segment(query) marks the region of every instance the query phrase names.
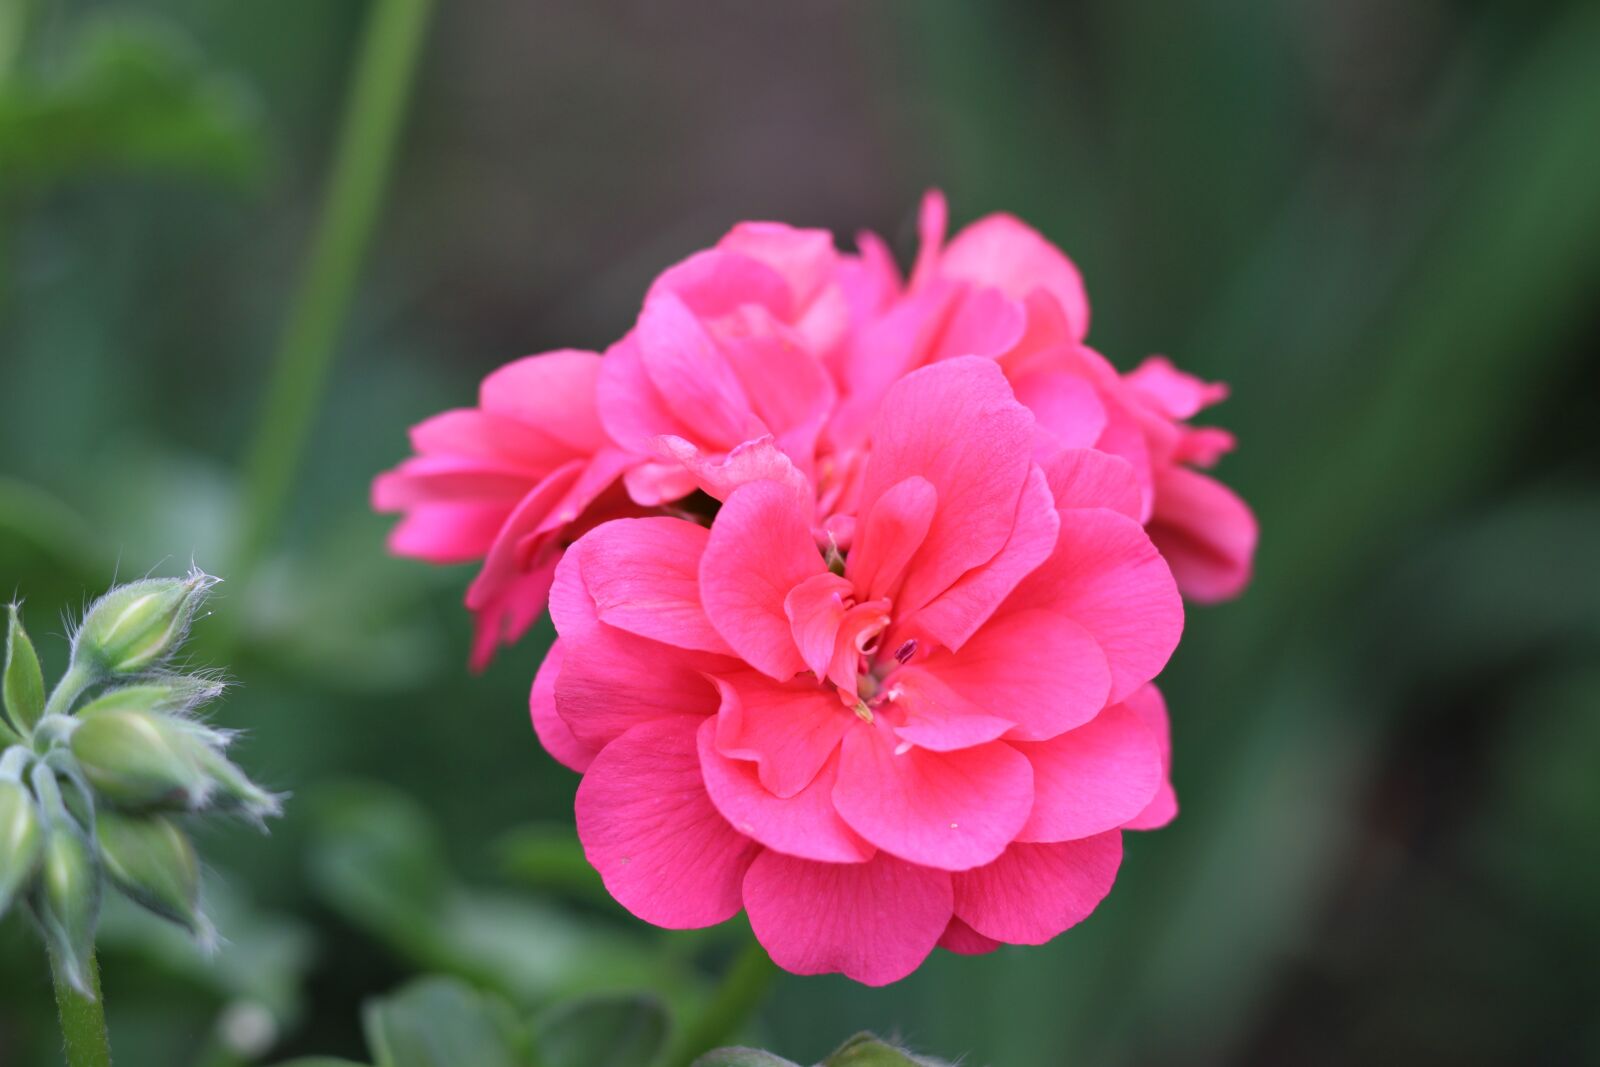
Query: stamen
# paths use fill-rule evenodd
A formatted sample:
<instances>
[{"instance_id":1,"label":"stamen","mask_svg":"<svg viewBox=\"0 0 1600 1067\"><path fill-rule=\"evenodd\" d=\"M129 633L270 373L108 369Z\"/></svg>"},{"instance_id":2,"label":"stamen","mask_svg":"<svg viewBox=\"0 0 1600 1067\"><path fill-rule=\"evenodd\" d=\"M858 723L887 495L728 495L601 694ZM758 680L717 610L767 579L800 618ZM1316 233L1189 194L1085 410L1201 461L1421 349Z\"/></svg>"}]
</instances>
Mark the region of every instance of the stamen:
<instances>
[{"instance_id":1,"label":"stamen","mask_svg":"<svg viewBox=\"0 0 1600 1067\"><path fill-rule=\"evenodd\" d=\"M854 710L856 715L866 723L872 723L874 718L873 714L871 710L864 701L857 700Z\"/></svg>"},{"instance_id":2,"label":"stamen","mask_svg":"<svg viewBox=\"0 0 1600 1067\"><path fill-rule=\"evenodd\" d=\"M914 637L904 642L895 652L893 657L899 664L904 665L913 657L917 649L917 641Z\"/></svg>"}]
</instances>

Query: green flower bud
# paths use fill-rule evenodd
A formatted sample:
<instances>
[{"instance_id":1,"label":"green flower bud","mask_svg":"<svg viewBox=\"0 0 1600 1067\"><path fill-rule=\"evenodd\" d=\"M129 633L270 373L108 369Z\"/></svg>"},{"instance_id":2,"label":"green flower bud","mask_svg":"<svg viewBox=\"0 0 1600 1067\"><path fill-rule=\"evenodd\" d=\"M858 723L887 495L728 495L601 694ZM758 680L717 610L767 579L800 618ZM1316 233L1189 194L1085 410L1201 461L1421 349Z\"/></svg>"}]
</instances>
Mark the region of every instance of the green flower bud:
<instances>
[{"instance_id":1,"label":"green flower bud","mask_svg":"<svg viewBox=\"0 0 1600 1067\"><path fill-rule=\"evenodd\" d=\"M211 779L198 763L198 756L207 746L191 729L205 729L170 716L126 706L111 705L96 707L98 700L79 713L79 724L71 735L70 747L86 779L96 792L115 805L132 809L161 808L194 810L204 805L212 789Z\"/></svg>"},{"instance_id":2,"label":"green flower bud","mask_svg":"<svg viewBox=\"0 0 1600 1067\"><path fill-rule=\"evenodd\" d=\"M96 832L102 864L109 877L126 895L145 908L186 928L193 935L204 936L209 929L199 909L199 861L190 839L173 821L159 816L131 816L103 810L96 819Z\"/></svg>"},{"instance_id":3,"label":"green flower bud","mask_svg":"<svg viewBox=\"0 0 1600 1067\"><path fill-rule=\"evenodd\" d=\"M100 903L100 879L92 853L79 830L66 819L52 820L45 840L39 884L35 894L35 909L44 933L73 987L86 996L93 996L88 976Z\"/></svg>"},{"instance_id":4,"label":"green flower bud","mask_svg":"<svg viewBox=\"0 0 1600 1067\"><path fill-rule=\"evenodd\" d=\"M114 589L91 605L73 643L73 663L95 671L99 675L130 675L150 670L167 661L185 641L194 613L217 579L195 570L184 579L146 579Z\"/></svg>"},{"instance_id":5,"label":"green flower bud","mask_svg":"<svg viewBox=\"0 0 1600 1067\"><path fill-rule=\"evenodd\" d=\"M18 603L12 603L9 608L6 656L3 679L3 700L5 712L15 726L25 733L31 730L43 713L46 701L45 685L39 661L31 641L21 623Z\"/></svg>"},{"instance_id":6,"label":"green flower bud","mask_svg":"<svg viewBox=\"0 0 1600 1067\"><path fill-rule=\"evenodd\" d=\"M43 832L40 818L32 795L19 781L0 779L0 916L4 915L17 895L28 887L38 870L43 852Z\"/></svg>"}]
</instances>

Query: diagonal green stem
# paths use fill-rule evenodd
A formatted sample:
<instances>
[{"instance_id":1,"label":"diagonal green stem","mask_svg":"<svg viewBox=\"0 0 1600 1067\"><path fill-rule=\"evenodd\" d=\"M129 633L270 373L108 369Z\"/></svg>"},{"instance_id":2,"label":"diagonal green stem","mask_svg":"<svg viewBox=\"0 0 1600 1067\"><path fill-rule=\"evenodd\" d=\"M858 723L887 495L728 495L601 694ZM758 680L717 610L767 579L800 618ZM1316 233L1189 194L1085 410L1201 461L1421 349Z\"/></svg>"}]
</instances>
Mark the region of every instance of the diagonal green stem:
<instances>
[{"instance_id":1,"label":"diagonal green stem","mask_svg":"<svg viewBox=\"0 0 1600 1067\"><path fill-rule=\"evenodd\" d=\"M432 0L373 0L363 33L356 71L348 91L333 167L313 241L277 350L255 437L246 459L244 519L232 576L242 578L258 562L277 533L296 471L299 467L383 197L430 10Z\"/></svg>"},{"instance_id":2,"label":"diagonal green stem","mask_svg":"<svg viewBox=\"0 0 1600 1067\"><path fill-rule=\"evenodd\" d=\"M671 1053L666 1060L667 1067L688 1067L698 1057L733 1038L754 1013L763 1000L777 969L759 943L750 935L710 999L695 1018L691 1019L674 1040Z\"/></svg>"},{"instance_id":3,"label":"diagonal green stem","mask_svg":"<svg viewBox=\"0 0 1600 1067\"><path fill-rule=\"evenodd\" d=\"M55 951L51 949L50 954L55 997L63 1039L66 1067L111 1067L111 1054L103 1007L97 958L90 953L87 971L93 997L87 997L72 987Z\"/></svg>"}]
</instances>

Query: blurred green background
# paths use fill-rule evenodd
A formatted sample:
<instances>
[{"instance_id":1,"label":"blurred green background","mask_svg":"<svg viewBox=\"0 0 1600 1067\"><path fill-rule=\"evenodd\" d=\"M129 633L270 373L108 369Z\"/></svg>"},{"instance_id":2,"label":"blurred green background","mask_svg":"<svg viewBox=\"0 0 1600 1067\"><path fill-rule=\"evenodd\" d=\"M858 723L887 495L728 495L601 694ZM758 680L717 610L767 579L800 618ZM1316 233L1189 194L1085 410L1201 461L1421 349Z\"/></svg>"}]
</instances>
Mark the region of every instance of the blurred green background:
<instances>
[{"instance_id":1,"label":"blurred green background","mask_svg":"<svg viewBox=\"0 0 1600 1067\"><path fill-rule=\"evenodd\" d=\"M1600 4L1471 0L1029 4L438 4L427 30L386 198L361 197L377 224L324 391L305 377L311 436L280 515L240 474L259 437L274 355L314 231L369 3L0 0L0 591L20 593L47 667L63 662L62 619L110 581L200 563L230 579L199 634L196 662L226 665L238 685L218 714L249 731L242 763L295 798L269 838L235 830L202 842L226 949L209 964L136 915L110 914L101 945L118 1062L216 1067L312 1051L361 1056L358 1005L420 969L454 971L531 1009L568 990L653 987L692 1007L738 934L646 932L602 898L570 831L574 777L542 755L526 721L526 694L549 624L472 678L460 596L471 573L388 559L365 497L371 475L405 455L405 427L437 409L471 403L477 379L500 362L547 347L602 347L626 328L653 273L748 217L883 233L907 257L919 192L941 185L960 223L997 208L1023 215L1084 268L1096 314L1091 339L1125 369L1152 351L1235 388L1215 417L1242 442L1219 472L1258 509L1263 531L1257 582L1240 602L1194 611L1167 676L1182 817L1164 832L1131 836L1119 888L1088 922L1047 947L934 960L887 990L782 975L746 1038L806 1062L868 1026L967 1064L1600 1063L1600 447ZM0 927L0 1066L56 1063L44 955L14 917Z\"/></svg>"}]
</instances>

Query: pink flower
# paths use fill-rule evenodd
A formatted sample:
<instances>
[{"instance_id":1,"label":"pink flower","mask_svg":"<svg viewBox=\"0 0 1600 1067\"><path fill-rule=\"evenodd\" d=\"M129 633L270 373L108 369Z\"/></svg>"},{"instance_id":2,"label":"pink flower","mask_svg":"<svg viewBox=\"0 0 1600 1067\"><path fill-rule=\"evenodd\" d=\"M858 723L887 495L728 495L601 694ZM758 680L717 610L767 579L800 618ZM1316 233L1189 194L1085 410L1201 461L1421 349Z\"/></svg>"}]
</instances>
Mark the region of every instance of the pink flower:
<instances>
[{"instance_id":1,"label":"pink flower","mask_svg":"<svg viewBox=\"0 0 1600 1067\"><path fill-rule=\"evenodd\" d=\"M477 618L472 660L475 670L486 666L498 644L517 640L543 611L562 546L594 523L633 510L613 487L628 459L606 439L595 407L595 386L602 360L594 353L563 350L525 358L494 371L482 384L479 407L442 412L412 428L411 441L417 454L374 480L372 495L374 509L405 514L388 539L393 552L435 563L486 561L467 592L466 602Z\"/></svg>"},{"instance_id":2,"label":"pink flower","mask_svg":"<svg viewBox=\"0 0 1600 1067\"><path fill-rule=\"evenodd\" d=\"M854 326L836 369L842 399L829 427L833 468L847 470L888 387L911 369L954 356L979 355L997 359L1020 400L1037 416L1036 455L1042 460L1059 450L1092 447L1128 461L1140 490L1139 517L1168 558L1184 594L1204 602L1234 597L1249 581L1257 535L1256 519L1233 492L1193 468L1212 466L1234 443L1225 430L1189 428L1185 420L1226 395L1225 386L1205 384L1156 357L1125 377L1084 343L1091 316L1079 271L1066 256L1026 224L1006 214L988 215L944 243L947 213L943 196L933 191L924 200L919 227L922 243L910 281L904 286L876 238L865 239L859 270L872 275L870 298L853 301L861 321Z\"/></svg>"},{"instance_id":3,"label":"pink flower","mask_svg":"<svg viewBox=\"0 0 1600 1067\"><path fill-rule=\"evenodd\" d=\"M778 964L798 973L838 972L878 985L910 974L938 943L960 953L1048 940L1087 916L1110 889L1121 858L1121 829L1160 826L1176 811L1167 782L1166 711L1151 685L1180 636L1183 610L1170 572L1138 520L1140 492L1128 463L1087 448L1061 448L1036 461L1037 426L991 358L948 358L891 384L868 421L848 551L834 552L808 485L762 477L731 486L709 529L672 516L623 519L596 526L573 545L557 567L550 607L560 637L532 687L534 725L551 755L584 774L575 805L584 850L617 900L646 921L672 928L708 926L746 910L756 935Z\"/></svg>"},{"instance_id":4,"label":"pink flower","mask_svg":"<svg viewBox=\"0 0 1600 1067\"><path fill-rule=\"evenodd\" d=\"M849 313L835 277L839 260L827 231L793 229L776 223L745 223L734 228L715 248L695 254L667 271L651 286L635 328L607 353L598 385L601 417L607 432L633 460L624 480L634 501L650 507L681 499L700 487L720 499L734 482L759 474L803 485L811 473L816 441L833 407L836 393L823 361L841 341Z\"/></svg>"}]
</instances>

